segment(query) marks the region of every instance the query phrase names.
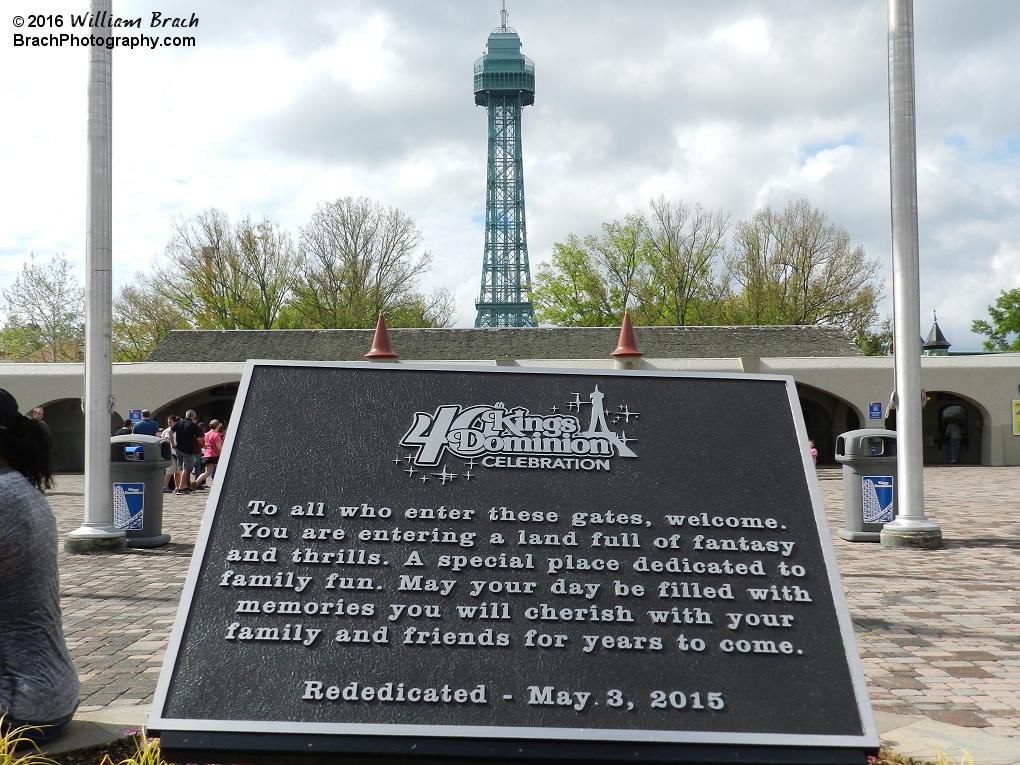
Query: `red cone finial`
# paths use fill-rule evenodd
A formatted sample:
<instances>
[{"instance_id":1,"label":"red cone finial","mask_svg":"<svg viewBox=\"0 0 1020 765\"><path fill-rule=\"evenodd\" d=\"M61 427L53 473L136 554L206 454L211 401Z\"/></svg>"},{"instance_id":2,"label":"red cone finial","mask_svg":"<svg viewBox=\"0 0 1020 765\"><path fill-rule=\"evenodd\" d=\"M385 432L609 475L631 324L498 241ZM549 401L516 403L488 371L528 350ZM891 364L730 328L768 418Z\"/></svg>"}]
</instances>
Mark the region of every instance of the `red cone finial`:
<instances>
[{"instance_id":1,"label":"red cone finial","mask_svg":"<svg viewBox=\"0 0 1020 765\"><path fill-rule=\"evenodd\" d=\"M623 319L617 347L610 355L611 358L617 359L630 357L631 358L642 358L644 354L638 349L631 320L629 314L629 310L626 310Z\"/></svg>"},{"instance_id":2,"label":"red cone finial","mask_svg":"<svg viewBox=\"0 0 1020 765\"><path fill-rule=\"evenodd\" d=\"M379 313L376 327L371 350L363 356L370 361L394 361L400 357L392 349L383 312Z\"/></svg>"}]
</instances>

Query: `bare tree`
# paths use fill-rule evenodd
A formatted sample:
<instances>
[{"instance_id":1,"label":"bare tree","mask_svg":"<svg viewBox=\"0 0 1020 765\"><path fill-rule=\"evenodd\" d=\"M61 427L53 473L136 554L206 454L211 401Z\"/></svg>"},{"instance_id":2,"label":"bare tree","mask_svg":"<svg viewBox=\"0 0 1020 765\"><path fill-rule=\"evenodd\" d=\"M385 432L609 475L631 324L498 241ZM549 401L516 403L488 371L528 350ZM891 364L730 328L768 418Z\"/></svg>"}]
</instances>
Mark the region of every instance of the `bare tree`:
<instances>
[{"instance_id":1,"label":"bare tree","mask_svg":"<svg viewBox=\"0 0 1020 765\"><path fill-rule=\"evenodd\" d=\"M254 223L247 217L235 227L234 238L237 253L236 264L245 284L243 309L248 315L245 322L253 328L268 329L275 327L278 318L291 293L291 286L296 276L301 260L292 240L290 233L264 218L260 223Z\"/></svg>"},{"instance_id":2,"label":"bare tree","mask_svg":"<svg viewBox=\"0 0 1020 765\"><path fill-rule=\"evenodd\" d=\"M294 300L291 307L294 325L325 328L373 327L379 311L387 312L395 326L442 326L449 322L453 307L448 293L440 292L427 299L418 290L419 277L431 267L430 252L415 253L423 240L414 220L395 208L386 208L370 199L345 197L319 206L300 234L301 269L293 288Z\"/></svg>"},{"instance_id":3,"label":"bare tree","mask_svg":"<svg viewBox=\"0 0 1020 765\"><path fill-rule=\"evenodd\" d=\"M720 212L705 211L699 204L693 208L681 201L672 203L662 196L650 202L651 216L644 222L651 251L649 261L651 274L648 284L655 297L649 296L645 302L657 305L662 313L653 323L681 326L692 324L708 324L717 315L719 292L713 277L716 265L725 251L725 237L729 228L729 216Z\"/></svg>"},{"instance_id":4,"label":"bare tree","mask_svg":"<svg viewBox=\"0 0 1020 765\"><path fill-rule=\"evenodd\" d=\"M825 213L812 208L807 200L800 200L779 213L767 207L759 211L749 220L737 224L731 249L726 258L729 276L736 287L728 306L729 320L739 324L835 324L855 336L871 327L877 317L876 305L881 296L882 284L874 284L878 271L878 262L866 258L863 246L852 247L849 233L841 227L829 222Z\"/></svg>"},{"instance_id":5,"label":"bare tree","mask_svg":"<svg viewBox=\"0 0 1020 765\"><path fill-rule=\"evenodd\" d=\"M234 227L225 213L211 208L191 219L174 221L174 234L166 250L167 260L158 270L153 284L159 292L179 307L184 315L199 328L220 329L269 329L276 326L283 306L290 295L290 286L299 262L298 255L289 234L278 225L265 219L255 224L247 217Z\"/></svg>"},{"instance_id":6,"label":"bare tree","mask_svg":"<svg viewBox=\"0 0 1020 765\"><path fill-rule=\"evenodd\" d=\"M63 254L54 257L47 263L38 263L33 253L10 288L2 291L9 329L37 333L39 347L50 350L42 356L51 361L79 361L82 357L78 346L83 342L85 313L84 290L73 273L70 265Z\"/></svg>"},{"instance_id":7,"label":"bare tree","mask_svg":"<svg viewBox=\"0 0 1020 765\"><path fill-rule=\"evenodd\" d=\"M160 293L177 305L185 316L199 328L214 329L238 329L237 314L241 296L241 279L235 264L233 236L229 219L224 213L210 208L191 219L177 219L173 221L174 233L166 249L167 261L158 268L153 283Z\"/></svg>"}]
</instances>

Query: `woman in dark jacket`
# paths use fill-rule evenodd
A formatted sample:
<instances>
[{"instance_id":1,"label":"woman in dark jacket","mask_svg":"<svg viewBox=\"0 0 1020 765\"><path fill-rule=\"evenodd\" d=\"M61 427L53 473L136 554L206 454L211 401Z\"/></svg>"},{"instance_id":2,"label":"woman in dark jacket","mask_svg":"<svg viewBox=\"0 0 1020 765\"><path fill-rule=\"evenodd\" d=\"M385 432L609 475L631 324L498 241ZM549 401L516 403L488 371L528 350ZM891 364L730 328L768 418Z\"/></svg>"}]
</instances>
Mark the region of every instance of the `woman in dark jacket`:
<instances>
[{"instance_id":1,"label":"woman in dark jacket","mask_svg":"<svg viewBox=\"0 0 1020 765\"><path fill-rule=\"evenodd\" d=\"M50 463L52 444L50 436L38 421L20 414L15 398L0 388L0 714L4 731L25 726L37 727L26 736L42 741L56 736L71 720L78 703L79 681L64 640L59 603L58 542L55 518L41 490L52 486Z\"/></svg>"}]
</instances>

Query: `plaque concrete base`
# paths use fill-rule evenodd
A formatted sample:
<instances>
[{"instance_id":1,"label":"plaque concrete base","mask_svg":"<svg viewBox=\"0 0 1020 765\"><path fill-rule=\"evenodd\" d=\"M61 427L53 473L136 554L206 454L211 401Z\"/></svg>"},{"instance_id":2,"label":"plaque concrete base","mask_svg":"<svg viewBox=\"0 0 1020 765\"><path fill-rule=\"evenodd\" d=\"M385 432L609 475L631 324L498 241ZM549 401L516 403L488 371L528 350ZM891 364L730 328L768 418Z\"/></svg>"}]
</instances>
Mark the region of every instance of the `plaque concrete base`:
<instances>
[{"instance_id":1,"label":"plaque concrete base","mask_svg":"<svg viewBox=\"0 0 1020 765\"><path fill-rule=\"evenodd\" d=\"M153 548L168 544L172 538L166 533L147 537L131 537L127 538L126 546L130 548Z\"/></svg>"},{"instance_id":2,"label":"plaque concrete base","mask_svg":"<svg viewBox=\"0 0 1020 765\"><path fill-rule=\"evenodd\" d=\"M337 737L277 734L242 734L207 731L160 731L161 753L168 762L183 762L210 765L231 756L256 765L313 765L324 762L374 763L380 765L436 765L452 761L447 752L454 751L459 765L552 765L566 758L574 762L613 762L636 761L709 765L739 763L747 765L852 765L878 753L875 749L800 748L791 746L742 746L691 744L664 744L642 747L614 742L516 741L512 742L422 738L410 739L356 736Z\"/></svg>"},{"instance_id":3,"label":"plaque concrete base","mask_svg":"<svg viewBox=\"0 0 1020 765\"><path fill-rule=\"evenodd\" d=\"M929 530L899 529L891 529L887 527L881 531L880 539L882 546L887 547L924 549L936 549L942 547L942 536L941 529Z\"/></svg>"},{"instance_id":4,"label":"plaque concrete base","mask_svg":"<svg viewBox=\"0 0 1020 765\"><path fill-rule=\"evenodd\" d=\"M880 532L852 531L845 528L841 528L837 530L838 536L845 540L853 542L880 542Z\"/></svg>"},{"instance_id":5,"label":"plaque concrete base","mask_svg":"<svg viewBox=\"0 0 1020 765\"><path fill-rule=\"evenodd\" d=\"M125 532L96 527L83 526L69 533L64 542L64 551L69 554L98 554L123 552L126 548L126 537Z\"/></svg>"}]
</instances>

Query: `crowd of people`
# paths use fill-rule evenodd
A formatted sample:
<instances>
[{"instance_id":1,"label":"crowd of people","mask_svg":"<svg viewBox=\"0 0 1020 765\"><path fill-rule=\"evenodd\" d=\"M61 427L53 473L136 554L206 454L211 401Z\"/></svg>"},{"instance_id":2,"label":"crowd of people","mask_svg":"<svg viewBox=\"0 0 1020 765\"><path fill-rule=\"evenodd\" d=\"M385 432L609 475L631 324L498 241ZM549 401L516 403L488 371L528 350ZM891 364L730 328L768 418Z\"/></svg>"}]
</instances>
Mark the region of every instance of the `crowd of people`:
<instances>
[{"instance_id":1,"label":"crowd of people","mask_svg":"<svg viewBox=\"0 0 1020 765\"><path fill-rule=\"evenodd\" d=\"M125 420L122 427L113 435L142 434L152 436L159 436L171 444L172 462L166 471L164 482L164 493L186 494L205 489L211 484L222 449L226 425L215 418L208 423L198 421L196 410L188 410L183 419L175 415L169 415L165 429L152 419L150 410L142 409L140 420Z\"/></svg>"},{"instance_id":2,"label":"crowd of people","mask_svg":"<svg viewBox=\"0 0 1020 765\"><path fill-rule=\"evenodd\" d=\"M157 433L171 444L172 463L167 467L164 482L164 493L186 494L205 489L211 484L223 448L225 425L215 418L208 423L199 422L195 410L188 410L183 419L173 415L168 416L166 428ZM134 427L146 422L148 411L143 409L142 418Z\"/></svg>"}]
</instances>

